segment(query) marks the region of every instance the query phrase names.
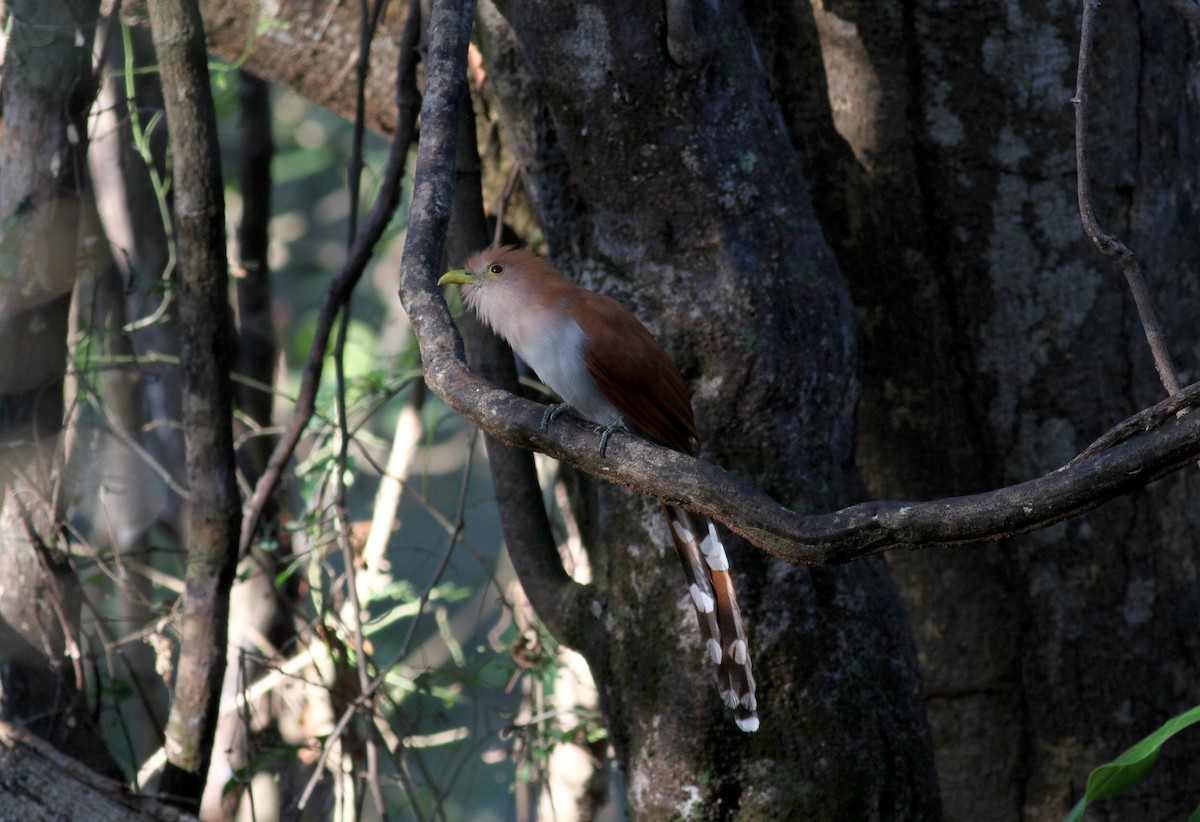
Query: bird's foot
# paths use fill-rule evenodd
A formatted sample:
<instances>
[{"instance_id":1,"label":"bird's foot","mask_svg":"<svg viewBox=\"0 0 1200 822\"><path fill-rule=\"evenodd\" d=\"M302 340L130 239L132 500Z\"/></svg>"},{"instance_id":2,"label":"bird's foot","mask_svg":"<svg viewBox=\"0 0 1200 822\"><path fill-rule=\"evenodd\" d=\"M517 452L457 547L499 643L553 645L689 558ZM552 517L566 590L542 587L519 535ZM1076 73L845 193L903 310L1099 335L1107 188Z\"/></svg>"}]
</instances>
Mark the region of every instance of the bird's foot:
<instances>
[{"instance_id":1,"label":"bird's foot","mask_svg":"<svg viewBox=\"0 0 1200 822\"><path fill-rule=\"evenodd\" d=\"M541 423L541 428L543 431L548 429L550 423L570 407L569 404L565 403L553 403L549 405L544 413Z\"/></svg>"},{"instance_id":2,"label":"bird's foot","mask_svg":"<svg viewBox=\"0 0 1200 822\"><path fill-rule=\"evenodd\" d=\"M619 418L617 421L606 426L599 426L594 430L600 434L599 450L601 457L605 457L608 442L612 434L616 431L630 432L624 420ZM565 411L570 408L569 403L551 403L545 410L541 423L541 429L544 431L548 429L550 423Z\"/></svg>"},{"instance_id":3,"label":"bird's foot","mask_svg":"<svg viewBox=\"0 0 1200 822\"><path fill-rule=\"evenodd\" d=\"M614 423L595 429L601 433L599 448L601 457L605 457L608 441L614 431L620 431L628 433L629 431L623 419L619 419Z\"/></svg>"}]
</instances>

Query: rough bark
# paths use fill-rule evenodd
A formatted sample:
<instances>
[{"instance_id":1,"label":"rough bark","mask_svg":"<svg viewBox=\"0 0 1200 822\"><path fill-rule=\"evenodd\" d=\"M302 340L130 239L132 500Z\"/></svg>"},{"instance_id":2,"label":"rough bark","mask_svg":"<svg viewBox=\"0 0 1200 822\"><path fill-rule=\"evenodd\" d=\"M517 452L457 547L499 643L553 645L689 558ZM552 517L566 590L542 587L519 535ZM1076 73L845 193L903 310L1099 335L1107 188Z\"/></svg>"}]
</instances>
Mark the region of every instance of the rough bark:
<instances>
[{"instance_id":1,"label":"rough bark","mask_svg":"<svg viewBox=\"0 0 1200 822\"><path fill-rule=\"evenodd\" d=\"M0 596L0 716L21 723L62 749L77 751L95 769L112 774L117 769L91 718L83 689L79 630L80 590L69 563L66 536L60 526L64 502L61 441L68 309L75 280L81 191L85 188L86 112L94 94L89 58L99 6L93 2L56 3L12 2L7 4L8 38L0 105L3 115L3 138L0 142L0 349L8 352L0 366L0 577L5 581Z\"/></svg>"},{"instance_id":2,"label":"rough bark","mask_svg":"<svg viewBox=\"0 0 1200 822\"><path fill-rule=\"evenodd\" d=\"M1012 486L992 496L916 506L905 503L869 504L822 518L805 517L778 506L753 488L703 466L657 454L650 465L630 464L613 469L572 452L570 457L589 471L717 517L758 546L790 561L820 564L843 562L885 549L996 539L1048 526L1142 486L1194 460L1200 452L1198 433L1189 426L1171 431L1156 430L1111 462L1088 463L1087 470L1069 474L1055 468L1031 485ZM854 253L860 266L896 253L920 259L922 252L905 238L919 236L921 225L911 220L921 209L907 200L906 211L882 219L890 204L886 190L871 194L855 187L864 173L829 123L829 102L824 85L811 83L817 46L805 53L788 34L785 52L765 38L762 52L775 61L775 89L793 114L810 105L814 116L790 122L804 156L821 166L815 174L823 220L829 221L841 254ZM866 387L880 386L885 404L896 402L897 382L888 376L914 362L948 381L952 393L967 377L956 350L946 350L946 340L955 341L954 308L922 279L911 282L897 276L878 280L873 287L913 288L923 321L901 321L897 344L868 365L879 376ZM939 426L962 425L961 419L938 417L947 397L921 389L903 397L904 416L920 410L923 401L930 415L921 422L896 415L886 424L902 426L909 435L892 446L923 455L925 443L939 440ZM792 10L754 8L753 20L772 34L811 31L812 21ZM503 435L511 442L545 451L561 444L558 437L543 437L530 426L515 421ZM855 86L835 89L835 101L842 116L870 107L853 105L853 93L872 94L873 70ZM493 82L529 83L524 73L510 79L513 58L493 49L487 67ZM505 136L519 156L529 156L534 130L501 120ZM950 455L964 466L979 465L973 443ZM892 43L897 52L879 64L902 71L904 43ZM896 178L882 178L892 186L901 186L911 168L899 167ZM867 467L885 476L894 470L885 459ZM893 246L886 241L894 227L913 232L893 237ZM304 80L294 90L312 94L310 81ZM852 117L843 117L843 126L856 129ZM863 448L860 457L886 452ZM877 164L884 151L867 152ZM863 320L873 324L880 319L864 312ZM843 202L836 208L826 207L828 198ZM945 472L926 470L928 481ZM869 402L864 407L880 412L881 404ZM344 85L339 93L353 94L352 86ZM385 24L380 36L395 35ZM1152 429L1171 416L1159 415ZM504 414L521 413L506 406ZM508 405L497 395L495 405ZM919 355L935 357L926 363ZM512 112L518 120L526 113Z\"/></svg>"},{"instance_id":3,"label":"rough bark","mask_svg":"<svg viewBox=\"0 0 1200 822\"><path fill-rule=\"evenodd\" d=\"M259 3L242 0L203 0L201 8L210 49L225 59L302 94L311 101L351 121L355 115L355 69L360 48L359 3L314 4L305 0L286 0L272 4L269 14L260 13ZM365 90L365 123L370 129L389 136L395 130L398 118L395 103L395 74L399 37L382 35L374 40L369 57L371 67ZM383 31L396 35L407 16L409 3L396 0L388 3L381 25Z\"/></svg>"},{"instance_id":4,"label":"rough bark","mask_svg":"<svg viewBox=\"0 0 1200 822\"><path fill-rule=\"evenodd\" d=\"M856 494L848 465L854 385L853 323L844 289L808 204L804 184L738 10L695 6L695 30L669 33L663 12L636 4L560 5L551 10L514 2L499 7L512 28L540 99L515 75L493 76L503 123L537 127L510 141L533 152L525 157L553 258L574 277L622 299L650 323L691 382L706 454L791 504L813 509L833 507ZM775 565L741 545L732 549L762 686L763 730L754 738L741 737L723 713L690 628L683 595L655 503L604 484L582 488L579 512L591 549L603 637L590 654L635 814L655 819L680 812L680 801L700 814L813 818L860 817L933 818L937 805L912 659L895 594L882 564L874 560L827 572ZM508 66L499 20L488 17L488 59ZM661 44L663 34L690 39L685 67L672 62ZM663 647L662 636L681 636L678 646Z\"/></svg>"},{"instance_id":5,"label":"rough bark","mask_svg":"<svg viewBox=\"0 0 1200 822\"><path fill-rule=\"evenodd\" d=\"M831 112L809 78L820 77L767 25L759 35L780 86L793 135L808 161L819 211L852 286L864 328L864 393L858 416L860 465L874 496L928 498L1000 485L1046 470L1161 392L1124 280L1082 235L1075 198L1071 110L1079 21L1074 5L1009 8L916 3L906 8L845 1L790 9L791 19L819 40ZM1184 500L1194 493L1195 473L1186 469L1083 517L1013 542L979 550L891 555L919 647L947 817L988 820L1059 819L1077 798L1089 770L1200 698L1195 689L1195 517ZM1098 14L1092 106L1092 178L1100 221L1139 252L1185 380L1194 378L1196 280L1188 272L1197 256L1195 189L1195 36L1162 4L1104 5ZM1180 738L1179 749L1141 789L1089 809L1089 819L1165 818L1186 815L1196 774L1195 742Z\"/></svg>"},{"instance_id":6,"label":"rough bark","mask_svg":"<svg viewBox=\"0 0 1200 822\"><path fill-rule=\"evenodd\" d=\"M1069 122L1076 22L1075 9L837 3L749 3L760 52L810 181L819 216L852 289L863 331L863 386L857 459L875 497L929 498L999 486L1054 469L1116 421L1160 396L1124 285L1076 231ZM1188 689L1196 659L1185 604L1195 598L1188 509L1190 474L1184 471L1069 524L1003 546L894 556L920 646L949 818L1054 818L1071 803L1089 767L1197 698ZM1093 169L1103 219L1139 249L1162 308L1177 359L1189 369L1188 308L1197 289L1185 262L1193 257L1192 167L1180 159L1194 155L1194 36L1160 8L1106 7L1102 14ZM620 219L591 213L599 202L627 209L631 223L649 211L654 181L634 180L625 193L606 190L588 164L623 126L588 119L643 103L627 83L609 82L610 95L579 116L580 102L512 110L506 137L520 157L538 157L535 176L552 248L559 260L590 279L613 261L638 281L638 289L611 284L646 319L669 317L662 329L678 355L702 336L689 329L721 314L678 319L667 296L645 286L644 260L680 276L702 268L675 250L677 226L711 225L682 207L656 242L626 241ZM1194 784L1186 756L1167 760L1168 775L1149 784L1115 815L1166 815L1174 795L1165 786ZM537 74L562 85L588 71L608 82L602 51L575 49ZM665 16L651 32L689 68L704 64L705 44L687 41L695 32L722 31L697 18L691 32L670 31ZM512 69L521 55L496 49L486 56L493 83L530 81ZM746 476L758 481L770 455L739 445ZM604 14L571 28L580 47L621 27L587 28ZM619 168L654 177L653 163L635 154L616 158ZM701 420L712 454L739 440ZM699 403L718 407L725 388L697 381ZM694 185L690 202L709 208L721 199ZM714 371L682 354L690 378ZM821 507L846 499L844 487L827 491ZM670 141L641 139L631 145L653 152ZM786 488L789 478L766 476L763 487ZM678 113L666 106L654 115L668 123ZM609 249L596 226L623 244Z\"/></svg>"},{"instance_id":7,"label":"rough bark","mask_svg":"<svg viewBox=\"0 0 1200 822\"><path fill-rule=\"evenodd\" d=\"M134 822L138 820L157 820L161 822L186 822L197 818L149 798L130 796L123 782L100 776L80 762L65 755L38 738L6 723L0 723L0 819L87 819L96 822Z\"/></svg>"}]
</instances>

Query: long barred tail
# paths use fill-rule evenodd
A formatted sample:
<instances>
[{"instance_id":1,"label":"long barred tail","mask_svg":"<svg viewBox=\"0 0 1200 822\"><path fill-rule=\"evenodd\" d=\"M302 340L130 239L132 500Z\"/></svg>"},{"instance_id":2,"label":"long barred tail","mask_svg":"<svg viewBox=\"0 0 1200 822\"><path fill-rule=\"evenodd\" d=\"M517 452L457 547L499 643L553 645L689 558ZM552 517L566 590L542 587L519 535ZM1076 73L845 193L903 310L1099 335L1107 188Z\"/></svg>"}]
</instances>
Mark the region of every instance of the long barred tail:
<instances>
[{"instance_id":1,"label":"long barred tail","mask_svg":"<svg viewBox=\"0 0 1200 822\"><path fill-rule=\"evenodd\" d=\"M706 528L702 533L694 525L699 518L680 508L664 505L672 537L687 580L691 597L708 653L718 668L718 684L721 697L727 706L734 709L737 725L742 731L751 732L758 730L756 688L745 630L724 547L711 520L702 518ZM698 542L696 534L703 534Z\"/></svg>"}]
</instances>

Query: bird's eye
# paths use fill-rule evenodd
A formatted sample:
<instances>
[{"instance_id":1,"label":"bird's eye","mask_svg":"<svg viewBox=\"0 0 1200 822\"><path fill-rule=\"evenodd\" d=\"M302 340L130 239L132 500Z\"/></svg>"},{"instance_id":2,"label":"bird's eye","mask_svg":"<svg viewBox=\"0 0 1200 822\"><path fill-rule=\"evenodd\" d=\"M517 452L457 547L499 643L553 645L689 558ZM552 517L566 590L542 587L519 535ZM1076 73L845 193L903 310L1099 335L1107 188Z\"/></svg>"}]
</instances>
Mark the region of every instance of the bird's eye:
<instances>
[{"instance_id":1,"label":"bird's eye","mask_svg":"<svg viewBox=\"0 0 1200 822\"><path fill-rule=\"evenodd\" d=\"M494 275L499 275L503 273L504 267L500 264L494 264L490 266L490 273Z\"/></svg>"}]
</instances>

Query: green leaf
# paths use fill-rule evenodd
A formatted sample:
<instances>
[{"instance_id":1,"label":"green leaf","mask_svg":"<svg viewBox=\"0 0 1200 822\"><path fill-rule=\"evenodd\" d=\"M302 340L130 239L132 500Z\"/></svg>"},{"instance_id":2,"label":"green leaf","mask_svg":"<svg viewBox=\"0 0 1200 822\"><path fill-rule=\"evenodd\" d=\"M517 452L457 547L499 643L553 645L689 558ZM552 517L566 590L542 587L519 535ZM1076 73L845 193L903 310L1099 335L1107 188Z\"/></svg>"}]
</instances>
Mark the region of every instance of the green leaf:
<instances>
[{"instance_id":1,"label":"green leaf","mask_svg":"<svg viewBox=\"0 0 1200 822\"><path fill-rule=\"evenodd\" d=\"M1163 744L1169 739L1186 728L1200 721L1200 705L1169 720L1152 733L1131 747L1114 760L1095 769L1089 776L1084 796L1065 818L1063 822L1078 822L1082 820L1087 806L1095 801L1122 791L1137 783L1152 766ZM1189 819L1200 822L1200 808Z\"/></svg>"}]
</instances>

